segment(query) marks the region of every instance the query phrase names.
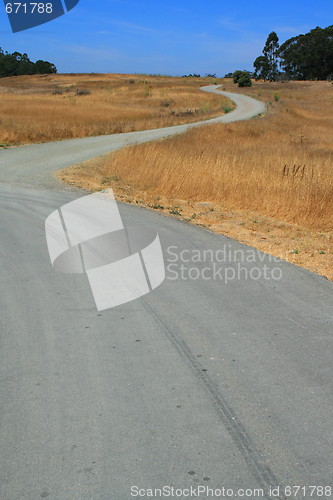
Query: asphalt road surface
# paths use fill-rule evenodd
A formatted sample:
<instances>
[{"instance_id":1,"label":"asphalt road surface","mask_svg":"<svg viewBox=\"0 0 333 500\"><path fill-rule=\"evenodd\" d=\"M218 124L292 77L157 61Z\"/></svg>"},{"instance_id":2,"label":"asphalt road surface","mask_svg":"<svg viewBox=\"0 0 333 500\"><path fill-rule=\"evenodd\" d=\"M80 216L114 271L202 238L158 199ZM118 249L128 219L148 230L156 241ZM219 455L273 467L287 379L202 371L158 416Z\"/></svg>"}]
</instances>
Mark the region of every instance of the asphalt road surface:
<instances>
[{"instance_id":1,"label":"asphalt road surface","mask_svg":"<svg viewBox=\"0 0 333 500\"><path fill-rule=\"evenodd\" d=\"M0 500L125 500L137 497L138 487L142 488L140 498L155 498L148 489L166 486L181 489L192 489L193 497L201 491L200 499L214 498L208 489L229 488L229 497L244 498L241 489L249 489L247 498L270 498L270 488L280 486L280 497L285 498L285 486L304 486L296 498L326 498L308 486L329 486L332 481L332 383L333 285L324 278L202 229L133 206L119 205L124 224L144 225L160 235L167 268L165 281L157 290L136 301L102 312L96 310L86 276L56 273L51 267L45 239L44 223L47 216L62 205L85 194L62 185L52 177L51 172L129 144L151 140L184 131L189 126L178 126L166 129L26 146L0 151L0 256L1 260L0 343ZM211 122L246 119L264 111L263 104L243 96L228 94L238 105L237 110Z\"/></svg>"}]
</instances>

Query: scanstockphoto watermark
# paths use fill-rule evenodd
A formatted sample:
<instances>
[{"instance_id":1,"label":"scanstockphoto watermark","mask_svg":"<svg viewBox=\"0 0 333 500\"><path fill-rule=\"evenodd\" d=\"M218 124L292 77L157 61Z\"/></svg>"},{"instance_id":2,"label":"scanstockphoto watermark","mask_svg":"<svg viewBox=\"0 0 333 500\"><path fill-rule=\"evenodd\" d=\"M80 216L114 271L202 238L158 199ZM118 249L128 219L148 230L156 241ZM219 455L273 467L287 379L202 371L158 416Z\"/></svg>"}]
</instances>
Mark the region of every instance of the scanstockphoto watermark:
<instances>
[{"instance_id":1,"label":"scanstockphoto watermark","mask_svg":"<svg viewBox=\"0 0 333 500\"><path fill-rule=\"evenodd\" d=\"M97 310L102 311L133 301L149 293L162 284L165 278L165 269L162 248L158 234L146 227L124 225L113 191L110 189L77 199L59 208L50 214L45 222L46 239L51 263L55 270L64 273L86 275L96 304Z\"/></svg>"},{"instance_id":2,"label":"scanstockphoto watermark","mask_svg":"<svg viewBox=\"0 0 333 500\"><path fill-rule=\"evenodd\" d=\"M295 485L272 485L265 488L234 488L223 486L216 488L209 487L208 485L198 485L185 488L176 487L169 485L165 485L159 488L145 488L138 486L132 486L130 492L131 498L202 498L203 496L207 498L226 498L243 499L247 498L252 500L258 498L282 498L303 499L308 498L312 499L325 498L332 498L332 485Z\"/></svg>"},{"instance_id":3,"label":"scanstockphoto watermark","mask_svg":"<svg viewBox=\"0 0 333 500\"><path fill-rule=\"evenodd\" d=\"M280 259L251 248L235 248L231 245L227 244L216 250L208 249L188 249L180 248L176 245L170 246L165 250L166 270L166 279L173 281L177 280L190 281L204 280L205 281L220 281L226 284L236 280L241 281L254 280L252 281L267 280L278 281L282 279L283 273Z\"/></svg>"},{"instance_id":4,"label":"scanstockphoto watermark","mask_svg":"<svg viewBox=\"0 0 333 500\"><path fill-rule=\"evenodd\" d=\"M250 248L239 248L235 245L225 245L217 250L205 249L182 249L175 245L166 247L160 240L159 234L155 232L153 227L140 225L132 226L123 221L113 191L109 190L84 196L59 207L48 216L45 222L46 239L52 267L58 272L74 274L84 274L88 281L97 309L101 311L125 304L148 294L160 286L166 278L171 281L179 279L184 281L209 280L224 282L226 284L236 280L272 280L277 281L282 278L282 271L279 259Z\"/></svg>"},{"instance_id":5,"label":"scanstockphoto watermark","mask_svg":"<svg viewBox=\"0 0 333 500\"><path fill-rule=\"evenodd\" d=\"M225 487L218 488L214 488L204 485L191 486L186 488L175 487L170 485L165 485L159 488L144 488L137 486L132 486L130 492L132 498L202 498L203 496L207 498L263 498L265 494L264 490L260 488L257 489L253 488L241 488L237 489Z\"/></svg>"}]
</instances>

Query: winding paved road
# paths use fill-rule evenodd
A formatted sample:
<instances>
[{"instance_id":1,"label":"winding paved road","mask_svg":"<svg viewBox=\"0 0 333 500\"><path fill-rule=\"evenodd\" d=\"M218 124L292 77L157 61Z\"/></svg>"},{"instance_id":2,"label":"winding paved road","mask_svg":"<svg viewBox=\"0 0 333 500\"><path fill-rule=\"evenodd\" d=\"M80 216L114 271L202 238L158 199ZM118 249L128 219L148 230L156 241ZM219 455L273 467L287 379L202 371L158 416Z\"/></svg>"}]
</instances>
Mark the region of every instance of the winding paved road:
<instances>
[{"instance_id":1,"label":"winding paved road","mask_svg":"<svg viewBox=\"0 0 333 500\"><path fill-rule=\"evenodd\" d=\"M229 239L163 216L131 206L121 205L120 210L125 224L144 224L160 235L168 267L166 280L157 290L143 298L101 313L96 311L86 276L58 274L51 269L45 240L44 221L53 210L85 193L70 190L52 177L51 172L129 144L155 139L184 131L194 124L158 130L26 146L0 151L0 255L1 261L0 348L0 496L1 500L126 500L131 498L131 486L151 488L169 485L179 488L234 488L235 498L241 498L240 488L262 489L264 493L254 492L250 498L269 498L270 486L330 484L332 477L332 379L333 285L323 278L285 262L278 261ZM173 254L183 251L184 260L208 250L216 256L225 250L226 262L184 263L201 271L208 266L213 275L216 264L224 269L212 279L174 279ZM263 104L238 94L227 94L239 105L235 111L210 122L241 120L263 112ZM226 268L241 275L225 284ZM206 491L199 498L211 498Z\"/></svg>"},{"instance_id":2,"label":"winding paved road","mask_svg":"<svg viewBox=\"0 0 333 500\"><path fill-rule=\"evenodd\" d=\"M77 139L40 144L33 144L17 148L12 148L0 151L0 182L37 188L58 189L65 189L64 184L56 180L52 174L55 171L118 149L128 145L142 143L159 139L184 132L190 128L200 126L206 123L227 123L251 118L266 111L263 103L243 95L218 91L215 85L201 87L204 92L221 93L234 101L237 107L234 111L216 118L200 122L158 129Z\"/></svg>"}]
</instances>

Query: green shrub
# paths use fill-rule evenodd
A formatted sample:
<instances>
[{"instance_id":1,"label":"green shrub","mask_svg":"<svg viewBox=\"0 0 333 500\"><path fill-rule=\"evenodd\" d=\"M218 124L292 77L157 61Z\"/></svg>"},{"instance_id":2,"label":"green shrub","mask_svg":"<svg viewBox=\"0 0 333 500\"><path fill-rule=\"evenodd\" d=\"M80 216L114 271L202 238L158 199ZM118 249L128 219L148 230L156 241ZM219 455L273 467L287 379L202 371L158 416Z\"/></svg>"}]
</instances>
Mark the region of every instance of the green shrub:
<instances>
[{"instance_id":1,"label":"green shrub","mask_svg":"<svg viewBox=\"0 0 333 500\"><path fill-rule=\"evenodd\" d=\"M233 80L233 81L235 84L238 83L238 82L241 77L245 72L240 70L238 70L234 72L232 76Z\"/></svg>"},{"instance_id":2,"label":"green shrub","mask_svg":"<svg viewBox=\"0 0 333 500\"><path fill-rule=\"evenodd\" d=\"M250 87L252 86L252 82L250 77L248 73L242 73L244 74L240 76L238 80L238 87Z\"/></svg>"},{"instance_id":3,"label":"green shrub","mask_svg":"<svg viewBox=\"0 0 333 500\"><path fill-rule=\"evenodd\" d=\"M233 109L231 106L230 106L226 104L222 104L222 108L224 112L224 113L228 113L234 110Z\"/></svg>"}]
</instances>

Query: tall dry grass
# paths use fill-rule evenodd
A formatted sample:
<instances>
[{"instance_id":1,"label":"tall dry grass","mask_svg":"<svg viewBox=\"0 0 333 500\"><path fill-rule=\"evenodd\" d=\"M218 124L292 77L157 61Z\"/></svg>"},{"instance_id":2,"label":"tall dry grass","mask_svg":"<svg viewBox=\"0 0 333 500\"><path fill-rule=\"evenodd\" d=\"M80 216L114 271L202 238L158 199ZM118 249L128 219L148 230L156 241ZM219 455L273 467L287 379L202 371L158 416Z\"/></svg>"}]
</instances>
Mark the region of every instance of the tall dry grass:
<instances>
[{"instance_id":1,"label":"tall dry grass","mask_svg":"<svg viewBox=\"0 0 333 500\"><path fill-rule=\"evenodd\" d=\"M223 108L231 102L222 97L201 92L198 87L210 80L181 78L155 77L132 75L38 75L6 78L0 79L0 143L5 144L37 142L116 133L155 128L195 121L223 113Z\"/></svg>"},{"instance_id":2,"label":"tall dry grass","mask_svg":"<svg viewBox=\"0 0 333 500\"><path fill-rule=\"evenodd\" d=\"M303 227L329 230L333 230L333 116L332 112L333 98L333 85L325 82L294 82L275 84L256 84L254 88L247 90L249 94L266 100L270 111L265 117L243 122L205 126L191 130L185 134L158 142L129 147L111 155L97 171L81 172L83 177L89 177L102 188L112 184L111 178L119 178L122 182L153 195L162 195L169 198L196 201L210 201L226 208L248 210L267 216L302 225Z\"/></svg>"}]
</instances>

